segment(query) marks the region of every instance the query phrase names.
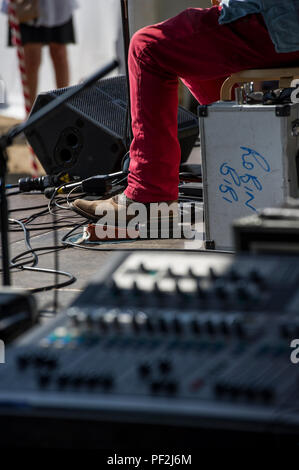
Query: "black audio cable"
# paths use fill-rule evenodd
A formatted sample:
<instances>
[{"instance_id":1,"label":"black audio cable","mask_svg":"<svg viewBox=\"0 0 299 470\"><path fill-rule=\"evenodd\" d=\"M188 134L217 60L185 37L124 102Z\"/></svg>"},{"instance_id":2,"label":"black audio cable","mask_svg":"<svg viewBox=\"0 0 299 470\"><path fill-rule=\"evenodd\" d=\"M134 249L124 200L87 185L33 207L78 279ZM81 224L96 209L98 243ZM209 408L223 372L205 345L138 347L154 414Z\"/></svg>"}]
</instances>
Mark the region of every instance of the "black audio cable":
<instances>
[{"instance_id":1,"label":"black audio cable","mask_svg":"<svg viewBox=\"0 0 299 470\"><path fill-rule=\"evenodd\" d=\"M24 266L20 269L40 273L44 273L67 277L68 280L60 283L56 283L38 288L30 289L31 293L45 292L54 289L59 289L63 287L69 286L77 281L76 277L70 273L60 270L56 272L55 269L44 268L30 267ZM55 247L45 247L34 249L35 252L52 249L52 251L63 248L60 246ZM24 256L31 253L34 250L28 250L17 256L12 260L13 264L19 257Z\"/></svg>"},{"instance_id":2,"label":"black audio cable","mask_svg":"<svg viewBox=\"0 0 299 470\"><path fill-rule=\"evenodd\" d=\"M50 187L58 187L64 184L75 182L81 179L78 177L69 175L69 173L64 172L57 175L47 175L39 177L31 178L33 177L20 178L18 182L18 187L21 192L39 191L43 192L46 189Z\"/></svg>"},{"instance_id":3,"label":"black audio cable","mask_svg":"<svg viewBox=\"0 0 299 470\"><path fill-rule=\"evenodd\" d=\"M66 247L62 245L54 244L54 246L49 246L33 249L30 240L30 231L22 221L15 219L9 219L10 223L13 224L19 225L24 233L24 239L27 250L19 254L12 259L10 263L12 269L25 270L40 273L50 273L55 275L55 279L54 284L48 285L38 288L30 289L32 293L42 292L65 287L76 282L76 277L69 273L58 269L57 262L55 268L56 269L42 268L35 267L38 263L38 257L37 252L52 252L56 253L61 250L65 249ZM68 277L68 280L60 283L58 281L58 276ZM23 258L27 256L30 256L28 260ZM31 264L31 267L26 265Z\"/></svg>"},{"instance_id":4,"label":"black audio cable","mask_svg":"<svg viewBox=\"0 0 299 470\"><path fill-rule=\"evenodd\" d=\"M25 235L25 242L28 250L21 253L17 255L11 260L10 264L12 268L40 273L55 274L55 279L54 284L48 285L38 288L30 289L32 293L45 292L53 289L57 289L68 286L72 284L77 280L75 276L70 273L63 271L59 269L41 268L35 267L38 263L38 259L37 252L42 251L47 251L56 252L61 250L65 248L64 246L49 246L38 248L33 249L30 242L30 236L24 224L14 219L10 219L13 222L21 225L24 231ZM60 283L58 283L58 276L63 276L68 278L68 280ZM28 260L18 261L28 255L31 255L31 259ZM31 266L25 266L30 263L34 264Z\"/></svg>"},{"instance_id":5,"label":"black audio cable","mask_svg":"<svg viewBox=\"0 0 299 470\"><path fill-rule=\"evenodd\" d=\"M95 195L100 196L104 196L110 192L113 187L121 182L125 188L125 182L127 179L127 175L122 171L116 173L105 175L99 175L90 177L78 182L62 185L57 188L51 187L45 189L44 194L47 198L53 200L56 195L67 194L71 192L76 192Z\"/></svg>"},{"instance_id":6,"label":"black audio cable","mask_svg":"<svg viewBox=\"0 0 299 470\"><path fill-rule=\"evenodd\" d=\"M106 196L116 185L121 185L120 190L125 189L127 182L127 177L129 173L130 157L129 151L124 156L122 162L122 170L114 173L101 175L97 175L86 178L79 182L78 180L74 181L69 184L62 184L57 187L57 185L48 186L44 191L45 196L52 201L58 195L76 193L95 195L100 196Z\"/></svg>"},{"instance_id":7,"label":"black audio cable","mask_svg":"<svg viewBox=\"0 0 299 470\"><path fill-rule=\"evenodd\" d=\"M44 205L21 207L19 208L9 209L9 213L16 212L22 212L32 210L41 209L45 209L49 206L46 204L42 204Z\"/></svg>"},{"instance_id":8,"label":"black audio cable","mask_svg":"<svg viewBox=\"0 0 299 470\"><path fill-rule=\"evenodd\" d=\"M31 231L36 231L54 228L52 222L46 221L42 221L38 222L38 219L44 217L48 215L48 205L37 206L34 208L42 208L43 210L18 219L23 222L27 229ZM74 215L71 219L68 215L59 216L58 223L59 223L58 228L67 228L76 225L76 222L74 225L74 219L80 219L80 216ZM22 230L22 228L11 228L10 226L10 231L14 232ZM58 205L57 208L51 210L56 210L60 213L60 208ZM22 211L22 208L18 208L17 211ZM25 208L27 210L31 208Z\"/></svg>"},{"instance_id":9,"label":"black audio cable","mask_svg":"<svg viewBox=\"0 0 299 470\"><path fill-rule=\"evenodd\" d=\"M10 218L9 221L10 223L17 224L21 227L24 233L24 238L27 249L31 251L32 259L31 258L32 266L36 266L38 262L38 258L35 252L32 248L30 241L30 234L24 223L19 220L13 219Z\"/></svg>"}]
</instances>

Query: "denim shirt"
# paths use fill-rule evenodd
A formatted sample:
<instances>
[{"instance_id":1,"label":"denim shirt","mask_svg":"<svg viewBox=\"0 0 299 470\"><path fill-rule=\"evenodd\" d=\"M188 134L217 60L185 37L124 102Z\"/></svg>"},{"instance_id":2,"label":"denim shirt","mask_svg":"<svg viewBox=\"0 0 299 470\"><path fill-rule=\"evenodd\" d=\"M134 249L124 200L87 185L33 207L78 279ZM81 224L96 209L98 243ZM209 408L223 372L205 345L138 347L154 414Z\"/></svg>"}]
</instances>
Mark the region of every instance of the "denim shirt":
<instances>
[{"instance_id":1,"label":"denim shirt","mask_svg":"<svg viewBox=\"0 0 299 470\"><path fill-rule=\"evenodd\" d=\"M271 38L275 46L276 51L280 53L299 51L299 0L222 0L222 9L219 20L219 24L225 24L236 20L249 14L258 13L262 13Z\"/></svg>"}]
</instances>

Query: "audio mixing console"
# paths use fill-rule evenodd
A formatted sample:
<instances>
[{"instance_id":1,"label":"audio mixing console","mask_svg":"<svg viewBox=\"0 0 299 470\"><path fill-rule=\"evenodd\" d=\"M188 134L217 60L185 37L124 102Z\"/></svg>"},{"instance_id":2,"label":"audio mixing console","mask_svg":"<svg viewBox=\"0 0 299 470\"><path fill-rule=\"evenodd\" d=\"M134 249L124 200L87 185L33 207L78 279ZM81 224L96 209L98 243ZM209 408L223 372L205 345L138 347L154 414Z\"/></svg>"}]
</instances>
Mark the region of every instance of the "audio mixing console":
<instances>
[{"instance_id":1,"label":"audio mixing console","mask_svg":"<svg viewBox=\"0 0 299 470\"><path fill-rule=\"evenodd\" d=\"M107 441L130 446L130 439L145 439L142 430L145 425L153 440L162 429L162 439L193 439L198 443L199 436L220 436L224 439L232 432L241 435L286 436L296 440L299 435L299 367L291 359L291 342L299 336L299 265L297 257L239 256L201 253L159 252L137 252L117 255L110 266L95 278L66 312L44 326L35 328L7 350L6 364L0 366L0 415L3 421L18 424L5 429L5 439L12 438L30 422L31 429L42 419L49 424L39 427L39 436L48 432L47 439L65 439L70 421L71 434L86 442L107 446ZM126 432L124 426L131 426L135 431Z\"/></svg>"}]
</instances>

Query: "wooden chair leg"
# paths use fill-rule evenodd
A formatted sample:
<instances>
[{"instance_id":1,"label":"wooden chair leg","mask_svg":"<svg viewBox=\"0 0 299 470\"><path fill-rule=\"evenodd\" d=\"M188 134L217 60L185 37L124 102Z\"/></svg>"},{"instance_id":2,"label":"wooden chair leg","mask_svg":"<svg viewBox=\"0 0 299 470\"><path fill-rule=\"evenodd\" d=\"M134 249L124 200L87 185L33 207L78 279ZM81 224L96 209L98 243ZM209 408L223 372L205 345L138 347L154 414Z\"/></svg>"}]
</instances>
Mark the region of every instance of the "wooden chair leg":
<instances>
[{"instance_id":1,"label":"wooden chair leg","mask_svg":"<svg viewBox=\"0 0 299 470\"><path fill-rule=\"evenodd\" d=\"M282 88L286 88L290 87L292 80L293 82L294 77L280 77L279 80L279 87Z\"/></svg>"},{"instance_id":2,"label":"wooden chair leg","mask_svg":"<svg viewBox=\"0 0 299 470\"><path fill-rule=\"evenodd\" d=\"M220 95L220 99L223 101L231 101L231 97L232 89L236 82L236 78L233 76L231 76L226 79L222 85Z\"/></svg>"},{"instance_id":3,"label":"wooden chair leg","mask_svg":"<svg viewBox=\"0 0 299 470\"><path fill-rule=\"evenodd\" d=\"M285 88L290 87L291 83L295 76L278 76L273 74L270 76L262 76L262 73L259 77L257 73L254 75L252 74L247 77L245 76L241 77L236 74L229 77L225 80L221 88L220 97L222 101L231 101L231 95L233 87L236 83L244 83L259 80L257 81L274 80L279 80L279 88Z\"/></svg>"}]
</instances>

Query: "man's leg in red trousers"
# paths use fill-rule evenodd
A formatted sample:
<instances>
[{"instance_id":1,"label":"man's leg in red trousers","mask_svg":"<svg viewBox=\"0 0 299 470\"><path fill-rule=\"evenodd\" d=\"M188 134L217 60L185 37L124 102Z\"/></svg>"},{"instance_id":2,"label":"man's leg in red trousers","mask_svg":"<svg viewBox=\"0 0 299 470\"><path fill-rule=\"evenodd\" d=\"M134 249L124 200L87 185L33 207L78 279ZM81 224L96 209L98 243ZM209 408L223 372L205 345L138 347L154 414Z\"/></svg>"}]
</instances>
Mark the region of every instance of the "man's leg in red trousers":
<instances>
[{"instance_id":1,"label":"man's leg in red trousers","mask_svg":"<svg viewBox=\"0 0 299 470\"><path fill-rule=\"evenodd\" d=\"M139 202L150 202L169 201L177 199L180 157L180 148L177 136L178 79L179 76L201 104L206 104L219 100L219 91L224 78L233 73L245 69L270 67L294 64L299 58L299 53L277 54L268 33L261 15L251 15L228 25L218 25L219 10L217 6L210 9L188 9L177 16L162 23L144 28L133 36L130 48L129 60L132 107L132 124L134 137L130 150L131 162L127 188L125 194L130 198Z\"/></svg>"}]
</instances>

